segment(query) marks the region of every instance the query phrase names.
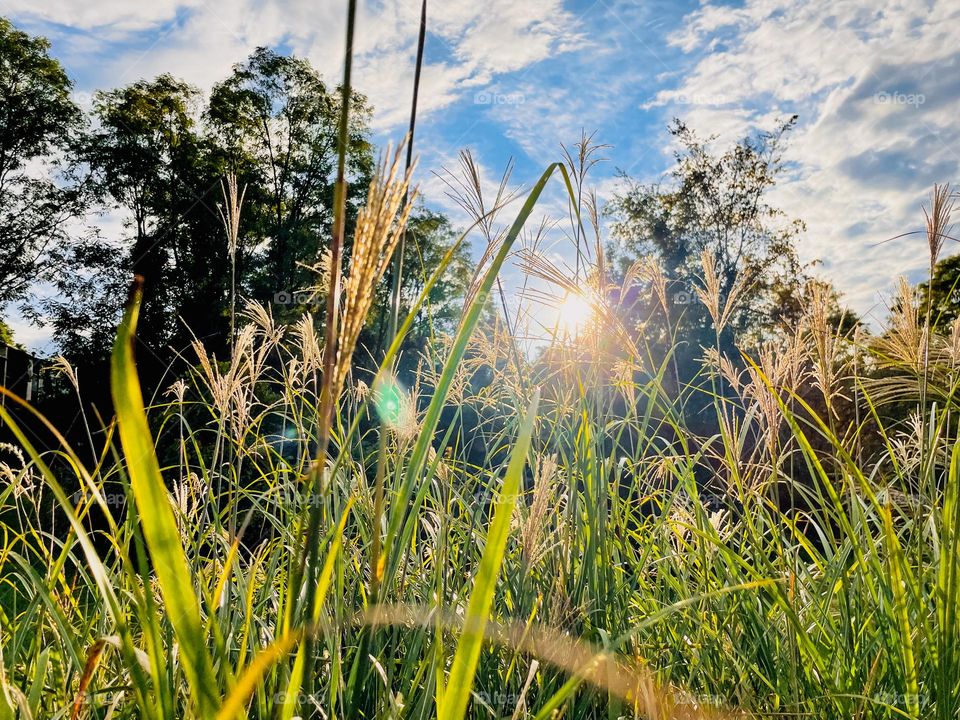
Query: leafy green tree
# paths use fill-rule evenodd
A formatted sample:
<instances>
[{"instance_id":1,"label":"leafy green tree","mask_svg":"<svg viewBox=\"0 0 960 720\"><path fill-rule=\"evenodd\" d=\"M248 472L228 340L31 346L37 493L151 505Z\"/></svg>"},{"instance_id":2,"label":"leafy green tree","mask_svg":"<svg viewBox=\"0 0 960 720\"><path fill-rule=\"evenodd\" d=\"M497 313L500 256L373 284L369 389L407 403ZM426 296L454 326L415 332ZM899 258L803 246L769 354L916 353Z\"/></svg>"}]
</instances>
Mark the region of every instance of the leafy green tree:
<instances>
[{"instance_id":1,"label":"leafy green tree","mask_svg":"<svg viewBox=\"0 0 960 720\"><path fill-rule=\"evenodd\" d=\"M960 254L945 257L939 260L935 267L932 279L919 284L918 288L919 292L920 307L925 314L929 303L932 324L942 332L946 332L950 327L960 316Z\"/></svg>"},{"instance_id":2,"label":"leafy green tree","mask_svg":"<svg viewBox=\"0 0 960 720\"><path fill-rule=\"evenodd\" d=\"M201 97L195 88L166 74L151 81L141 81L120 89L98 93L95 103L97 126L91 137L87 156L104 199L128 213L129 250L123 261L131 274L139 274L146 280L140 337L162 366L168 357L167 346L175 341L182 345L191 331L206 339L223 337L227 258L225 243L215 209L219 194L219 173L209 145L197 125Z\"/></svg>"},{"instance_id":3,"label":"leafy green tree","mask_svg":"<svg viewBox=\"0 0 960 720\"><path fill-rule=\"evenodd\" d=\"M146 348L140 354L141 373L148 388L195 336L220 357L226 355L229 332L231 254L219 211L225 175L236 172L244 196L235 258L238 296L273 303L278 320L293 320L306 308L322 315L320 304L276 304L277 292L305 290L318 284L314 270L330 241L340 93L328 89L307 62L260 48L215 88L205 109L199 91L168 74L95 95L93 126L83 150L100 203L126 217L124 237L107 240L92 232L58 255L62 264L78 270L56 280L56 292L31 311L33 319L51 326L61 350L78 363L102 367L108 354L126 284L135 272L146 280L138 339ZM404 263L403 306L408 309L457 236L444 216L419 207L411 219ZM434 288L407 342L410 348L420 347L431 335L453 329L472 269L468 249L465 245L457 250L449 270ZM364 200L374 160L367 129L369 111L362 96L356 94L348 155L350 176L348 223ZM390 277L377 290L377 301L362 341L368 352L357 357L379 359L385 342ZM351 229L348 225L345 265L349 269ZM310 293L288 293L299 301Z\"/></svg>"},{"instance_id":4,"label":"leafy green tree","mask_svg":"<svg viewBox=\"0 0 960 720\"><path fill-rule=\"evenodd\" d=\"M226 156L226 164L236 171L247 187L244 224L247 246L257 248L249 263L248 290L257 300L273 301L277 294L301 290L315 283L307 267L316 264L331 235L334 186L338 145L340 90L330 90L306 60L279 54L267 48L258 48L245 62L235 66L230 77L213 88L207 112L208 122ZM365 97L355 92L352 98L348 148L348 222L364 199L374 159L367 126L370 113Z\"/></svg>"},{"instance_id":5,"label":"leafy green tree","mask_svg":"<svg viewBox=\"0 0 960 720\"><path fill-rule=\"evenodd\" d=\"M60 353L77 365L87 368L100 368L106 373L106 364L130 281L129 264L123 259L124 251L118 244L105 241L96 232L70 244L57 252L58 261L65 267L76 268L79 272L61 273L51 283L54 291L38 303L25 308L27 318L39 325L45 325L51 329Z\"/></svg>"},{"instance_id":6,"label":"leafy green tree","mask_svg":"<svg viewBox=\"0 0 960 720\"><path fill-rule=\"evenodd\" d=\"M1 319L0 321L0 343L8 345L14 345L15 341L13 332L9 325Z\"/></svg>"},{"instance_id":7,"label":"leafy green tree","mask_svg":"<svg viewBox=\"0 0 960 720\"><path fill-rule=\"evenodd\" d=\"M787 219L782 211L768 203L767 197L782 167L783 138L797 120L794 116L772 131L749 135L718 155L711 146L715 138L703 140L678 119L669 130L679 146L669 185L637 183L627 178L627 190L616 196L607 209L614 218L613 231L617 241L611 249L622 273L640 256L652 256L659 260L669 281L671 299L677 307L673 320L679 324L680 335L712 342L713 329L708 316L696 301L696 288L701 286L701 256L705 251L711 255L717 268L720 298L728 298L740 277L747 283L725 332L728 339L769 332L780 322L799 311L790 301L801 290L805 277L795 249L795 241L804 228L800 221Z\"/></svg>"},{"instance_id":8,"label":"leafy green tree","mask_svg":"<svg viewBox=\"0 0 960 720\"><path fill-rule=\"evenodd\" d=\"M71 98L72 85L61 64L49 56L49 44L45 39L31 36L17 29L6 19L0 17L0 303L24 298L33 282L47 278L57 268L51 261L50 248L67 241L66 225L82 212L84 199L81 185L70 176L72 149L83 129L83 115Z\"/></svg>"}]
</instances>

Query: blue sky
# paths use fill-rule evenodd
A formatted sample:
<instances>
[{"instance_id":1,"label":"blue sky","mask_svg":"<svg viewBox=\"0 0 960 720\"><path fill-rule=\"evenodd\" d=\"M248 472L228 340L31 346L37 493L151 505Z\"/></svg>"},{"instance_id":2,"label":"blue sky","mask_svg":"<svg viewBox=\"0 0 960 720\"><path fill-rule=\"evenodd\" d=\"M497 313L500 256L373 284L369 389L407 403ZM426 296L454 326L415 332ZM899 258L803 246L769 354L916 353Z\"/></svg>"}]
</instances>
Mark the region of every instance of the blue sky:
<instances>
[{"instance_id":1,"label":"blue sky","mask_svg":"<svg viewBox=\"0 0 960 720\"><path fill-rule=\"evenodd\" d=\"M800 248L803 259L823 261L817 271L834 282L856 310L880 319L896 273L918 280L927 261L923 238L885 239L922 226L921 205L933 183L957 181L960 154L960 3L943 1L878 3L874 0L750 0L733 3L676 1L590 0L432 0L418 126L419 180L428 202L464 219L433 172L454 167L460 149L471 148L488 182L494 185L509 158L517 160L513 181L529 188L548 163L559 158L560 143L575 143L582 128L606 145L606 162L594 169L593 182L601 198L611 197L621 170L641 180L656 180L670 167L672 149L665 128L671 117L679 116L700 132L726 142L793 112L801 117L787 150L788 170L773 198L787 213L808 223ZM332 82L338 80L342 55L344 3L335 0L0 0L0 12L25 29L46 35L74 79L79 102L89 102L90 93L170 71L206 90L257 45L268 45L308 57ZM375 133L379 141L399 137L406 127L420 2L413 0L361 1L355 62L357 87L369 96L376 110ZM557 192L542 207L556 219L566 215ZM33 346L44 346L44 333L23 328L20 337ZM558 255L568 254L562 232L553 236Z\"/></svg>"}]
</instances>

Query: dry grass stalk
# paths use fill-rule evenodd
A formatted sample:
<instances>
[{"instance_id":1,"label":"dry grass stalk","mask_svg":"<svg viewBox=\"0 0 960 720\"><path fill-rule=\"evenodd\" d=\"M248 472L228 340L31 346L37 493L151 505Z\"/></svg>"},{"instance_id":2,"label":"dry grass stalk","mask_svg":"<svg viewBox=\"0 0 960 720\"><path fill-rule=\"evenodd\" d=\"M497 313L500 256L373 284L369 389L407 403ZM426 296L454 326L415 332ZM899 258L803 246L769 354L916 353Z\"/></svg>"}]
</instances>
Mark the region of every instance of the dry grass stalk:
<instances>
[{"instance_id":1,"label":"dry grass stalk","mask_svg":"<svg viewBox=\"0 0 960 720\"><path fill-rule=\"evenodd\" d=\"M808 351L812 361L814 385L820 390L829 412L834 413L833 401L839 378L838 364L839 350L839 331L835 329L831 319L831 297L829 287L823 283L813 282L809 289L809 301L803 321L803 325L809 336L810 342Z\"/></svg>"},{"instance_id":2,"label":"dry grass stalk","mask_svg":"<svg viewBox=\"0 0 960 720\"><path fill-rule=\"evenodd\" d=\"M224 200L223 204L217 203L217 209L225 229L228 242L228 249L231 259L235 258L237 252L239 240L239 229L241 212L245 196L246 188L238 189L237 177L235 172L229 172L226 176L226 182L221 181L221 189Z\"/></svg>"},{"instance_id":3,"label":"dry grass stalk","mask_svg":"<svg viewBox=\"0 0 960 720\"><path fill-rule=\"evenodd\" d=\"M528 567L536 564L542 556L542 544L546 533L549 516L558 509L554 505L556 500L557 476L558 466L555 455L539 457L534 480L533 497L528 515L521 531L521 546L525 563Z\"/></svg>"},{"instance_id":4,"label":"dry grass stalk","mask_svg":"<svg viewBox=\"0 0 960 720\"><path fill-rule=\"evenodd\" d=\"M876 342L876 349L882 366L891 367L900 367L916 374L921 373L927 339L927 330L920 320L917 297L913 288L903 276L897 280L896 297L891 311L888 331Z\"/></svg>"},{"instance_id":5,"label":"dry grass stalk","mask_svg":"<svg viewBox=\"0 0 960 720\"><path fill-rule=\"evenodd\" d=\"M509 162L502 175L493 197L492 203L488 203L484 193L480 169L469 150L463 150L459 156L460 171L457 173L447 170L438 176L448 188L445 194L459 206L475 223L486 243L464 298L464 308L468 308L473 302L485 276L490 263L496 255L506 235L506 229L495 230L495 222L500 210L517 197L518 191L509 189L509 183L513 168L513 161Z\"/></svg>"},{"instance_id":6,"label":"dry grass stalk","mask_svg":"<svg viewBox=\"0 0 960 720\"><path fill-rule=\"evenodd\" d=\"M697 294L701 301L706 307L713 321L717 333L721 333L728 323L741 295L747 287L747 277L739 273L734 280L727 296L723 298L723 291L721 279L717 271L717 265L714 253L708 249L704 249L701 255L701 266L703 271L702 280L704 286L695 288Z\"/></svg>"},{"instance_id":7,"label":"dry grass stalk","mask_svg":"<svg viewBox=\"0 0 960 720\"><path fill-rule=\"evenodd\" d=\"M231 267L230 306L230 342L234 342L236 306L236 259L239 243L239 231L241 212L246 190L246 185L239 192L236 173L231 171L226 177L226 184L221 180L221 189L224 200L222 205L218 203L217 208L226 232Z\"/></svg>"},{"instance_id":8,"label":"dry grass stalk","mask_svg":"<svg viewBox=\"0 0 960 720\"><path fill-rule=\"evenodd\" d=\"M334 370L332 398L338 397L343 387L358 339L374 299L376 287L389 266L394 251L403 233L417 192L407 192L414 165L401 175L402 143L390 159L389 147L378 172L371 182L366 204L358 213L349 273L344 285L344 300L341 318L340 334Z\"/></svg>"},{"instance_id":9,"label":"dry grass stalk","mask_svg":"<svg viewBox=\"0 0 960 720\"><path fill-rule=\"evenodd\" d=\"M950 220L954 205L949 184L935 184L931 196L931 204L929 212L924 206L925 227L930 255L931 276L932 275L944 242L949 236L952 230Z\"/></svg>"},{"instance_id":10,"label":"dry grass stalk","mask_svg":"<svg viewBox=\"0 0 960 720\"><path fill-rule=\"evenodd\" d=\"M789 399L791 393L795 392L801 383L803 360L803 347L794 337L794 341L784 347L780 344L766 343L760 350L757 360L757 366L750 365L746 370L751 380L743 386L743 395L745 399L750 399L756 404L763 422L763 442L771 462L776 462L781 427L783 423L783 415L780 403Z\"/></svg>"}]
</instances>

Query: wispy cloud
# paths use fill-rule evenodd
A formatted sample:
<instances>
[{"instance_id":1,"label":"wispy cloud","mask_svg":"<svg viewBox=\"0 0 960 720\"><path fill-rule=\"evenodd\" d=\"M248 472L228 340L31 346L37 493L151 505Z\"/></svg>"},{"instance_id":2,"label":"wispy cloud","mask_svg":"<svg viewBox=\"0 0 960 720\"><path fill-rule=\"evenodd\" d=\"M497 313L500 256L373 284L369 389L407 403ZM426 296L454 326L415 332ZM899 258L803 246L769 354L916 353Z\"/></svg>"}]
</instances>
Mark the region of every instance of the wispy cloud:
<instances>
[{"instance_id":1,"label":"wispy cloud","mask_svg":"<svg viewBox=\"0 0 960 720\"><path fill-rule=\"evenodd\" d=\"M948 0L878 4L872 0L748 0L735 6L699 0L488 0L431 1L427 52L421 88L417 148L422 157L418 174L432 203L454 211L430 175L468 145L491 178L514 156L516 182L531 184L549 162L560 159L560 143L574 143L583 128L612 147L594 178L609 196L618 169L644 180L656 179L673 164L666 124L678 115L703 134L729 141L795 112L801 119L787 149L787 172L774 198L789 214L807 221L808 231L800 247L804 258L823 260L821 272L835 282L858 311L884 313L881 297L890 288L893 273L903 271L916 281L926 263L923 244L908 238L883 241L921 225L920 203L934 182L958 180L960 133L955 122L960 106L960 7ZM305 56L333 83L338 78L344 51L343 4L308 0L155 0L147 4L121 0L0 0L0 11L31 30L49 36L82 94L170 71L206 90L260 44ZM395 138L406 129L420 4L401 0L361 3L355 59L356 83L374 104L376 139ZM543 206L563 221L562 198L552 190Z\"/></svg>"},{"instance_id":2,"label":"wispy cloud","mask_svg":"<svg viewBox=\"0 0 960 720\"><path fill-rule=\"evenodd\" d=\"M904 272L916 280L926 261L924 243L908 238L883 242L922 224L919 204L933 183L957 180L960 133L954 121L960 108L957 44L960 39L960 8L951 2L895 3L883 7L871 2L751 0L738 9L708 4L689 15L668 41L698 60L676 85L660 90L651 106L682 116L698 130L730 138L769 123L773 115L800 114L800 124L786 153L791 175L777 190L777 199L788 212L805 220L809 229L801 249L806 258L823 260L823 273L835 281L858 311L884 314L881 296L890 288L893 272Z\"/></svg>"}]
</instances>

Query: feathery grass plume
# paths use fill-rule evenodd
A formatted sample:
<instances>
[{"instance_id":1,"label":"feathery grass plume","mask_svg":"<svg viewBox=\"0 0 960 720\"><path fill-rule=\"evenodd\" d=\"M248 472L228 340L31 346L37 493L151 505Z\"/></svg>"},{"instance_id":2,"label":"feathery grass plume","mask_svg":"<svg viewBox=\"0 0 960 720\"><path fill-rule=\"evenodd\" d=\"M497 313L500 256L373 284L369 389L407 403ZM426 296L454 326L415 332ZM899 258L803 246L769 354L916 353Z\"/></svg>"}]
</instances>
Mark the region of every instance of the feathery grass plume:
<instances>
[{"instance_id":1,"label":"feathery grass plume","mask_svg":"<svg viewBox=\"0 0 960 720\"><path fill-rule=\"evenodd\" d=\"M740 394L743 388L743 380L741 376L741 372L735 366L731 359L727 355L722 353L715 347L709 347L704 349L704 353L703 357L705 366L712 372L716 373L726 381L734 392Z\"/></svg>"},{"instance_id":2,"label":"feathery grass plume","mask_svg":"<svg viewBox=\"0 0 960 720\"><path fill-rule=\"evenodd\" d=\"M76 370L72 364L62 355L57 354L51 361L47 369L49 372L58 374L66 378L75 391L79 392L79 382Z\"/></svg>"},{"instance_id":3,"label":"feathery grass plume","mask_svg":"<svg viewBox=\"0 0 960 720\"><path fill-rule=\"evenodd\" d=\"M244 320L253 327L254 333L262 337L264 344L271 346L278 344L285 331L284 327L277 325L269 309L258 302L251 300L246 303L241 314Z\"/></svg>"},{"instance_id":4,"label":"feathery grass plume","mask_svg":"<svg viewBox=\"0 0 960 720\"><path fill-rule=\"evenodd\" d=\"M175 511L175 520L183 543L188 543L198 528L204 528L206 524L199 521L204 518L209 507L208 500L209 487L204 479L194 472L189 472L186 477L173 483L169 499Z\"/></svg>"},{"instance_id":5,"label":"feathery grass plume","mask_svg":"<svg viewBox=\"0 0 960 720\"><path fill-rule=\"evenodd\" d=\"M774 464L778 459L777 451L780 433L783 423L782 405L800 386L803 367L803 350L801 342L795 335L791 342L783 343L770 341L762 345L757 355L756 365L750 364L746 370L750 379L743 387L742 396L755 404L763 421L763 438L769 459ZM724 370L727 375L731 370Z\"/></svg>"},{"instance_id":6,"label":"feathery grass plume","mask_svg":"<svg viewBox=\"0 0 960 720\"><path fill-rule=\"evenodd\" d=\"M942 345L943 351L942 361L950 370L951 374L956 371L960 363L960 316L951 323L949 335L946 342Z\"/></svg>"},{"instance_id":7,"label":"feathery grass plume","mask_svg":"<svg viewBox=\"0 0 960 720\"><path fill-rule=\"evenodd\" d=\"M949 184L935 184L931 196L930 209L923 207L925 219L925 229L930 255L930 267L932 276L944 242L950 236L952 229L950 221L954 205L954 201Z\"/></svg>"},{"instance_id":8,"label":"feathery grass plume","mask_svg":"<svg viewBox=\"0 0 960 720\"><path fill-rule=\"evenodd\" d=\"M921 323L916 292L905 277L900 276L896 282L895 298L890 314L889 325L885 333L878 337L873 346L880 367L901 369L916 377L922 372L924 353L927 341L927 328Z\"/></svg>"},{"instance_id":9,"label":"feathery grass plume","mask_svg":"<svg viewBox=\"0 0 960 720\"><path fill-rule=\"evenodd\" d=\"M576 264L575 277L580 278L581 265L585 268L594 263L603 276L602 245L599 241L599 232L596 232L595 249L598 253L595 260L591 259L582 238L584 232L582 212L586 178L593 167L606 159L596 154L611 146L593 143L594 133L588 135L582 129L580 139L575 143L573 152L565 145L561 143L561 149L573 186L575 195L568 204L569 219L574 232L574 238L576 253ZM587 208L595 228L600 227L596 220L596 197L588 190Z\"/></svg>"},{"instance_id":10,"label":"feathery grass plume","mask_svg":"<svg viewBox=\"0 0 960 720\"><path fill-rule=\"evenodd\" d=\"M462 150L458 157L460 167L458 173L444 168L442 173L435 173L446 186L445 195L458 205L475 223L486 243L464 298L463 308L470 307L479 290L489 265L497 253L506 235L506 230L495 230L496 218L501 210L518 196L519 188L511 190L509 184L514 165L512 158L507 164L494 194L492 203L488 204L484 195L483 184L480 169L469 150Z\"/></svg>"},{"instance_id":11,"label":"feathery grass plume","mask_svg":"<svg viewBox=\"0 0 960 720\"><path fill-rule=\"evenodd\" d=\"M378 377L373 389L373 399L379 416L382 422L395 436L400 442L406 442L417 436L419 425L417 414L418 398L418 388L416 384L410 391L404 388L393 373L385 373Z\"/></svg>"},{"instance_id":12,"label":"feathery grass plume","mask_svg":"<svg viewBox=\"0 0 960 720\"><path fill-rule=\"evenodd\" d=\"M626 274L623 285L624 290L630 288L626 279L635 277L647 283L664 312L665 316L669 317L669 302L667 292L667 277L659 260L653 257L644 257L634 263Z\"/></svg>"},{"instance_id":13,"label":"feathery grass plume","mask_svg":"<svg viewBox=\"0 0 960 720\"><path fill-rule=\"evenodd\" d=\"M293 332L297 348L304 381L315 372L320 371L322 364L322 350L321 341L316 332L313 316L308 313L304 313L294 327Z\"/></svg>"},{"instance_id":14,"label":"feathery grass plume","mask_svg":"<svg viewBox=\"0 0 960 720\"><path fill-rule=\"evenodd\" d=\"M555 455L541 456L535 470L533 496L526 519L522 526L520 544L525 564L529 567L537 564L541 557L543 541L547 533L549 517L560 517L561 508L556 506L558 499L556 492L558 481L557 476L558 464Z\"/></svg>"},{"instance_id":15,"label":"feathery grass plume","mask_svg":"<svg viewBox=\"0 0 960 720\"><path fill-rule=\"evenodd\" d=\"M951 231L950 220L954 204L948 184L939 185L935 184L932 193L930 211L923 207L926 234L930 255L927 301L924 326L926 335L923 351L923 369L920 392L922 404L926 402L931 378L931 335L933 328L932 306L933 300L932 287L938 258L944 241Z\"/></svg>"},{"instance_id":16,"label":"feathery grass plume","mask_svg":"<svg viewBox=\"0 0 960 720\"><path fill-rule=\"evenodd\" d=\"M740 296L748 286L748 278L742 273L737 274L726 297L722 297L722 283L717 271L717 264L715 254L709 249L704 249L701 255L702 278L703 287L696 286L695 291L701 301L706 307L713 321L716 333L721 333L729 321L732 314L736 308Z\"/></svg>"},{"instance_id":17,"label":"feathery grass plume","mask_svg":"<svg viewBox=\"0 0 960 720\"><path fill-rule=\"evenodd\" d=\"M325 297L328 293L330 289L330 283L332 256L331 248L327 247L321 250L319 261L314 263L308 263L298 262L298 265L308 271L315 281L303 290L309 295L309 302L319 304L321 298Z\"/></svg>"},{"instance_id":18,"label":"feathery grass plume","mask_svg":"<svg viewBox=\"0 0 960 720\"><path fill-rule=\"evenodd\" d=\"M15 468L7 462L0 460L0 479L6 480L13 489L13 495L16 500L25 497L36 499L35 492L39 489L31 468L27 463L22 451L17 445L0 441L0 453L8 453L15 458L19 467Z\"/></svg>"},{"instance_id":19,"label":"feathery grass plume","mask_svg":"<svg viewBox=\"0 0 960 720\"><path fill-rule=\"evenodd\" d=\"M236 260L239 244L241 212L245 196L246 184L239 191L236 173L232 171L226 174L226 183L221 179L221 190L223 198L223 203L217 203L217 209L226 233L231 267L231 289L230 342L234 340L236 306Z\"/></svg>"},{"instance_id":20,"label":"feathery grass plume","mask_svg":"<svg viewBox=\"0 0 960 720\"><path fill-rule=\"evenodd\" d=\"M925 422L918 408L909 413L904 424L904 428L897 431L890 439L890 455L898 467L902 476L910 477L919 470L924 461L927 444L924 429Z\"/></svg>"},{"instance_id":21,"label":"feathery grass plume","mask_svg":"<svg viewBox=\"0 0 960 720\"><path fill-rule=\"evenodd\" d=\"M641 369L636 363L635 358L630 358L616 361L613 366L613 386L622 392L624 397L631 406L635 406L637 401L637 384L635 380L635 373Z\"/></svg>"},{"instance_id":22,"label":"feathery grass plume","mask_svg":"<svg viewBox=\"0 0 960 720\"><path fill-rule=\"evenodd\" d=\"M600 217L601 213L600 202L595 189L591 188L587 195L585 206L589 223L593 233L594 245L594 262L598 288L604 288L607 283L607 265L601 229Z\"/></svg>"},{"instance_id":23,"label":"feathery grass plume","mask_svg":"<svg viewBox=\"0 0 960 720\"><path fill-rule=\"evenodd\" d=\"M460 167L459 173L445 169L436 175L447 187L445 194L460 207L474 221L489 245L498 234L494 229L499 211L518 196L520 188L510 189L509 184L514 166L513 160L508 161L497 186L492 202L488 205L484 196L483 185L480 169L468 148L459 153L458 160ZM487 248L483 256L491 258L494 253ZM482 269L478 267L477 274L482 275Z\"/></svg>"},{"instance_id":24,"label":"feathery grass plume","mask_svg":"<svg viewBox=\"0 0 960 720\"><path fill-rule=\"evenodd\" d=\"M226 182L221 181L221 188L223 199L223 204L217 203L218 212L225 229L228 242L228 248L231 258L235 258L238 249L240 217L246 190L246 186L238 190L237 176L235 172L229 172L226 176Z\"/></svg>"},{"instance_id":25,"label":"feathery grass plume","mask_svg":"<svg viewBox=\"0 0 960 720\"><path fill-rule=\"evenodd\" d=\"M808 289L808 300L803 319L803 325L810 342L807 352L812 363L814 384L818 388L831 415L836 413L833 401L838 389L838 383L841 372L838 363L840 352L840 329L835 329L831 319L830 288L823 282L812 282Z\"/></svg>"},{"instance_id":26,"label":"feathery grass plume","mask_svg":"<svg viewBox=\"0 0 960 720\"><path fill-rule=\"evenodd\" d=\"M375 296L375 289L389 266L394 251L405 229L408 218L417 195L416 189L408 193L410 180L415 167L415 162L404 174L400 174L403 146L401 142L391 160L389 146L378 172L371 181L366 203L357 216L351 262L343 290L344 300L340 323L340 333L333 386L333 397L337 398L342 390L357 342Z\"/></svg>"},{"instance_id":27,"label":"feathery grass plume","mask_svg":"<svg viewBox=\"0 0 960 720\"><path fill-rule=\"evenodd\" d=\"M182 405L187 391L187 383L182 378L177 380L173 383L165 390L164 394L173 398L180 405Z\"/></svg>"},{"instance_id":28,"label":"feathery grass plume","mask_svg":"<svg viewBox=\"0 0 960 720\"><path fill-rule=\"evenodd\" d=\"M190 344L196 356L199 370L198 375L210 396L212 405L217 411L217 416L224 427L230 428L232 437L239 442L249 428L256 401L255 387L267 371L271 356L283 338L284 330L275 326L272 319L263 306L256 303L249 303L243 314L252 321L243 326L237 334L229 364L223 370L214 357L210 356L199 339Z\"/></svg>"}]
</instances>

